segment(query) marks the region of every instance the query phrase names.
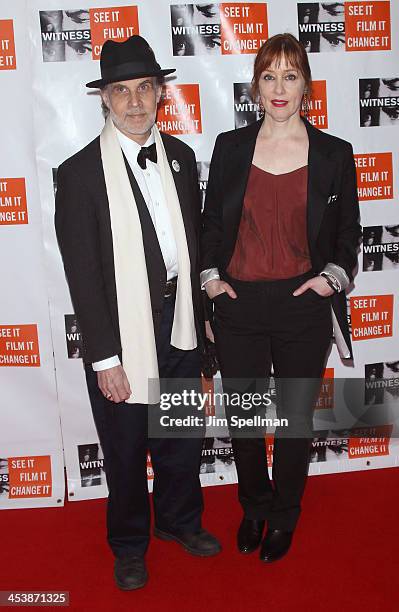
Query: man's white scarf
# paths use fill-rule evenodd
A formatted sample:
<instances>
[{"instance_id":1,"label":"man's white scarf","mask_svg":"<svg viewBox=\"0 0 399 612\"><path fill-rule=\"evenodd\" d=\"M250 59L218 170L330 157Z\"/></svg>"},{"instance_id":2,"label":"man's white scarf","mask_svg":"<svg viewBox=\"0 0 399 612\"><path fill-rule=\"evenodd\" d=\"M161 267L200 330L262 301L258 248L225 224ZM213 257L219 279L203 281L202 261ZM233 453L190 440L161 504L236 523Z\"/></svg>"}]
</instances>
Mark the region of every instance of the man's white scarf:
<instances>
[{"instance_id":1,"label":"man's white scarf","mask_svg":"<svg viewBox=\"0 0 399 612\"><path fill-rule=\"evenodd\" d=\"M127 402L134 403L153 404L159 402L159 375L148 279L141 226L136 204L115 127L109 116L100 136L101 154L110 212L114 258L116 286L123 366L133 392ZM190 268L190 262L184 225L175 184L160 134L155 125L154 132L159 170L178 251L178 279L171 344L177 348L185 350L193 350L197 345L192 299Z\"/></svg>"}]
</instances>

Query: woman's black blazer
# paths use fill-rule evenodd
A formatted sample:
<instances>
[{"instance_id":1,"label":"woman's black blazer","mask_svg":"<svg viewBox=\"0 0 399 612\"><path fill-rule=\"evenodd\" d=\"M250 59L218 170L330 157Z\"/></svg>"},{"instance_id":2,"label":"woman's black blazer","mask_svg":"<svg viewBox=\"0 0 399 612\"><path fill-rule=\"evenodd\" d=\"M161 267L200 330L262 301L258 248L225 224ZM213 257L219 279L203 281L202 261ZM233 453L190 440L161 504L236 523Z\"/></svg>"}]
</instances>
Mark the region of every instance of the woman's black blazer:
<instances>
[{"instance_id":1,"label":"woman's black blazer","mask_svg":"<svg viewBox=\"0 0 399 612\"><path fill-rule=\"evenodd\" d=\"M307 210L307 230L309 251L314 272L319 273L327 263L334 263L342 267L351 281L357 262L357 252L361 231L356 180L356 171L351 143L316 129L307 120L303 119L309 138ZM216 140L211 162L203 218L201 242L201 271L216 267L223 274L229 263L235 247L242 211L244 197L258 133L262 123L261 119L247 127L220 134ZM352 359L351 343L347 315L345 291L331 297L334 312Z\"/></svg>"}]
</instances>

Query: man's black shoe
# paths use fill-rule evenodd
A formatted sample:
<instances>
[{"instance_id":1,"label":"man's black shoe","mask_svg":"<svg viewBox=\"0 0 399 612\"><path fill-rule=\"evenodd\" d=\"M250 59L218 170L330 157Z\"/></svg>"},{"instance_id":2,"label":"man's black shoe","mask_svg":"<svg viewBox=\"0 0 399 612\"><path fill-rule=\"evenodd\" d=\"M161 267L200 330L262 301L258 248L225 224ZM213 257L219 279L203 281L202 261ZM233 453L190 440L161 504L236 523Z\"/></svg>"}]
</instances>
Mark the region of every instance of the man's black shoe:
<instances>
[{"instance_id":1,"label":"man's black shoe","mask_svg":"<svg viewBox=\"0 0 399 612\"><path fill-rule=\"evenodd\" d=\"M147 583L148 576L145 564L144 558L133 556L118 558L115 559L114 570L114 575L115 581L118 587L123 590L134 590L142 587Z\"/></svg>"},{"instance_id":2,"label":"man's black shoe","mask_svg":"<svg viewBox=\"0 0 399 612\"><path fill-rule=\"evenodd\" d=\"M265 522L264 520L252 520L244 517L240 525L237 535L237 544L239 552L246 554L254 552L258 547L261 541Z\"/></svg>"},{"instance_id":3,"label":"man's black shoe","mask_svg":"<svg viewBox=\"0 0 399 612\"><path fill-rule=\"evenodd\" d=\"M262 543L260 554L260 559L265 562L273 562L283 557L288 551L292 542L293 532L291 532L275 529L268 529L265 537Z\"/></svg>"},{"instance_id":4,"label":"man's black shoe","mask_svg":"<svg viewBox=\"0 0 399 612\"><path fill-rule=\"evenodd\" d=\"M154 534L157 538L167 541L174 541L182 545L184 549L194 555L205 557L216 555L221 551L221 545L215 537L203 529L196 533L188 534L180 534L176 535L171 533L165 532L155 527Z\"/></svg>"}]
</instances>

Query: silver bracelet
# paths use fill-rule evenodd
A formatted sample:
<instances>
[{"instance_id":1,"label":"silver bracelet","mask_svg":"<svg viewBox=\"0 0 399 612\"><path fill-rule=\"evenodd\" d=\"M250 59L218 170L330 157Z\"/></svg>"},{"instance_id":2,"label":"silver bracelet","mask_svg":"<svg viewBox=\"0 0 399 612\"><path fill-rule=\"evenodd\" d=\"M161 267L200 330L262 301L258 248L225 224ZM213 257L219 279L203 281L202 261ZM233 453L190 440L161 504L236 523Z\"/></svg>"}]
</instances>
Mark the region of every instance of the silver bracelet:
<instances>
[{"instance_id":1,"label":"silver bracelet","mask_svg":"<svg viewBox=\"0 0 399 612\"><path fill-rule=\"evenodd\" d=\"M341 290L341 286L338 280L333 276L325 272L322 272L318 275L325 278L327 282L331 289L333 289L338 294Z\"/></svg>"}]
</instances>

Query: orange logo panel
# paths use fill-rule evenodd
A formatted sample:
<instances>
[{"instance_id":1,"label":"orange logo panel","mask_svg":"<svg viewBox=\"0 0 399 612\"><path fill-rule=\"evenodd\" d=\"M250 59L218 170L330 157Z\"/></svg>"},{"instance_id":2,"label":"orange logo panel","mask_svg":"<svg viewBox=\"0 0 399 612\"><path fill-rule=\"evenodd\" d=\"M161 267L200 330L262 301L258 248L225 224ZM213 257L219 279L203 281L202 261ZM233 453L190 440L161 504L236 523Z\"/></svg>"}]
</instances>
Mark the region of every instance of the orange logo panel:
<instances>
[{"instance_id":1,"label":"orange logo panel","mask_svg":"<svg viewBox=\"0 0 399 612\"><path fill-rule=\"evenodd\" d=\"M318 399L315 406L315 409L332 409L334 405L334 368L325 368L322 381L321 388Z\"/></svg>"},{"instance_id":2,"label":"orange logo panel","mask_svg":"<svg viewBox=\"0 0 399 612\"><path fill-rule=\"evenodd\" d=\"M376 296L362 296L350 297L350 305L352 328L352 338L354 341L375 338L389 337L393 335L393 295L378 295Z\"/></svg>"},{"instance_id":3,"label":"orange logo panel","mask_svg":"<svg viewBox=\"0 0 399 612\"><path fill-rule=\"evenodd\" d=\"M15 366L36 367L40 367L40 359L38 337L37 324L30 324L28 325L0 325L0 366Z\"/></svg>"},{"instance_id":4,"label":"orange logo panel","mask_svg":"<svg viewBox=\"0 0 399 612\"><path fill-rule=\"evenodd\" d=\"M382 153L358 154L354 156L357 170L357 180L359 200L364 201L370 200L393 199L393 175L392 152Z\"/></svg>"},{"instance_id":5,"label":"orange logo panel","mask_svg":"<svg viewBox=\"0 0 399 612\"><path fill-rule=\"evenodd\" d=\"M366 428L363 430L352 430L357 436L349 438L348 451L348 457L351 459L364 458L368 457L389 455L389 447L393 426L391 425L386 425L380 426Z\"/></svg>"},{"instance_id":6,"label":"orange logo panel","mask_svg":"<svg viewBox=\"0 0 399 612\"><path fill-rule=\"evenodd\" d=\"M131 36L139 34L138 10L136 6L121 6L123 7L99 8L89 9L92 47L92 55L93 59L99 59L104 42L109 39L120 42L124 41Z\"/></svg>"},{"instance_id":7,"label":"orange logo panel","mask_svg":"<svg viewBox=\"0 0 399 612\"><path fill-rule=\"evenodd\" d=\"M150 454L147 454L147 479L149 480L153 480L154 476L154 474L151 459Z\"/></svg>"},{"instance_id":8,"label":"orange logo panel","mask_svg":"<svg viewBox=\"0 0 399 612\"><path fill-rule=\"evenodd\" d=\"M267 4L247 3L243 3L222 3L220 6L221 28L221 47L223 55L240 54L256 54L259 49L268 37Z\"/></svg>"},{"instance_id":9,"label":"orange logo panel","mask_svg":"<svg viewBox=\"0 0 399 612\"><path fill-rule=\"evenodd\" d=\"M213 378L207 380L202 374L201 378L202 386L202 393L207 395L207 401L204 408L204 413L205 417L215 416L215 410L214 387L214 383Z\"/></svg>"},{"instance_id":10,"label":"orange logo panel","mask_svg":"<svg viewBox=\"0 0 399 612\"><path fill-rule=\"evenodd\" d=\"M159 130L173 135L180 134L189 134L202 133L202 129L199 84L184 84L182 85L168 85L163 88L162 99L158 112L157 123Z\"/></svg>"},{"instance_id":11,"label":"orange logo panel","mask_svg":"<svg viewBox=\"0 0 399 612\"><path fill-rule=\"evenodd\" d=\"M12 70L16 69L16 62L15 45L13 24L13 20L8 19L6 20L0 20L0 70Z\"/></svg>"},{"instance_id":12,"label":"orange logo panel","mask_svg":"<svg viewBox=\"0 0 399 612\"><path fill-rule=\"evenodd\" d=\"M346 30L345 43L347 51L382 51L391 49L391 31L390 2L386 1L372 0L365 2L345 2L345 26Z\"/></svg>"},{"instance_id":13,"label":"orange logo panel","mask_svg":"<svg viewBox=\"0 0 399 612\"><path fill-rule=\"evenodd\" d=\"M265 437L266 451L267 463L267 467L272 467L273 460L274 440L274 435L268 433Z\"/></svg>"},{"instance_id":14,"label":"orange logo panel","mask_svg":"<svg viewBox=\"0 0 399 612\"><path fill-rule=\"evenodd\" d=\"M27 224L28 222L26 191L25 180L24 178L0 178L0 225L10 225Z\"/></svg>"},{"instance_id":15,"label":"orange logo panel","mask_svg":"<svg viewBox=\"0 0 399 612\"><path fill-rule=\"evenodd\" d=\"M313 81L312 86L312 94L309 100L308 106L309 108L308 115L308 119L311 124L320 129L328 129L327 93L326 86L326 80L321 81Z\"/></svg>"},{"instance_id":16,"label":"orange logo panel","mask_svg":"<svg viewBox=\"0 0 399 612\"><path fill-rule=\"evenodd\" d=\"M9 480L9 498L24 498L51 497L52 493L51 456L31 456L29 457L14 457L8 458Z\"/></svg>"}]
</instances>

